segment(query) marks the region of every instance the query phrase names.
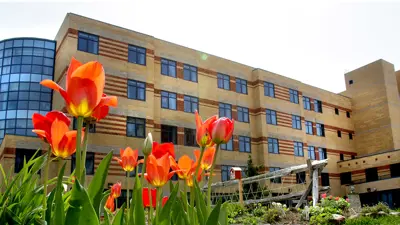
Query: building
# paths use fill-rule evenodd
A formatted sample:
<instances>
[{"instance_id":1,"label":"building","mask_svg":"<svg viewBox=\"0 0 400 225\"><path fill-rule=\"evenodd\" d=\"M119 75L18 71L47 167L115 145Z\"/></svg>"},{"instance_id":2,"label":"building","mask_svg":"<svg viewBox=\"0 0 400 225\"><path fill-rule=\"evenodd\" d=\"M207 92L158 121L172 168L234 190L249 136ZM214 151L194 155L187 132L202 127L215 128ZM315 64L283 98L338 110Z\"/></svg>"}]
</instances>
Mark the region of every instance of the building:
<instances>
[{"instance_id":1,"label":"building","mask_svg":"<svg viewBox=\"0 0 400 225\"><path fill-rule=\"evenodd\" d=\"M72 56L83 62L97 60L103 64L106 74L105 94L119 96L119 106L110 110L109 116L90 128L87 164L87 172L89 179L104 156L112 149L117 155L119 149L128 146L140 148L147 133L151 131L156 142L173 142L176 146L175 150L178 157L184 154L192 155L192 150L196 149L194 111L198 110L203 118L217 114L235 119L235 131L232 140L221 147L217 162L215 181L229 179L228 172L231 166L245 166L249 155L255 164L264 166L270 171L305 163L307 159L329 159L329 164L321 174L321 185L331 186L333 195L348 195L350 183L359 192L363 203L383 200L394 206L399 203L399 176L400 150L399 109L400 105L399 92L400 73L395 73L393 65L382 59L346 74L346 92L336 94L265 70L245 65L155 38L147 35L81 16L68 13L55 38L57 45L55 56L54 80L65 86L65 75ZM0 147L1 163L10 167L18 167L20 161L34 149L47 148L37 137L21 136L18 129L8 132L6 124L6 131ZM123 179L124 173L114 161L109 170L108 184ZM286 177L279 181L284 185L308 182L307 174L299 174L292 177ZM57 93L52 96L52 109L65 110L63 98ZM10 73L4 73L6 53L3 46L5 42L0 42L0 59L4 51L2 81ZM74 166L74 157L67 163L72 172Z\"/></svg>"}]
</instances>

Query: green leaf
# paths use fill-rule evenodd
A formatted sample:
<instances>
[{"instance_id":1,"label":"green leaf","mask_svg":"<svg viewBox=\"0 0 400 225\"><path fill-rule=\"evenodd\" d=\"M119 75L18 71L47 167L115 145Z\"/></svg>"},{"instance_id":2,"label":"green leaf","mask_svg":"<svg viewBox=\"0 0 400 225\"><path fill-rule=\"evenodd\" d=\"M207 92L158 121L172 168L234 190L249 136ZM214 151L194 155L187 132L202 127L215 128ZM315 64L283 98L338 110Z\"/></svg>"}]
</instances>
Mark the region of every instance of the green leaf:
<instances>
[{"instance_id":1,"label":"green leaf","mask_svg":"<svg viewBox=\"0 0 400 225\"><path fill-rule=\"evenodd\" d=\"M104 214L104 218L102 224L103 225L110 225L110 222L108 212L105 211Z\"/></svg>"},{"instance_id":2,"label":"green leaf","mask_svg":"<svg viewBox=\"0 0 400 225\"><path fill-rule=\"evenodd\" d=\"M107 154L107 155L101 162L98 167L89 186L88 191L89 196L94 208L97 215L98 217L100 213L98 209L102 198L102 195L104 184L108 174L109 165L112 158L113 151L112 153L112 151Z\"/></svg>"},{"instance_id":3,"label":"green leaf","mask_svg":"<svg viewBox=\"0 0 400 225\"><path fill-rule=\"evenodd\" d=\"M120 209L118 211L113 220L113 221L112 225L123 225L124 212L125 208L125 202Z\"/></svg>"},{"instance_id":4,"label":"green leaf","mask_svg":"<svg viewBox=\"0 0 400 225\"><path fill-rule=\"evenodd\" d=\"M96 213L91 202L88 194L84 188L80 184L78 179L76 179L72 191L71 196L69 200L69 207L67 212L65 225L98 225L99 221Z\"/></svg>"},{"instance_id":5,"label":"green leaf","mask_svg":"<svg viewBox=\"0 0 400 225\"><path fill-rule=\"evenodd\" d=\"M217 204L210 214L210 216L208 218L206 225L218 225L219 214L220 212L221 204L221 200L219 200Z\"/></svg>"},{"instance_id":6,"label":"green leaf","mask_svg":"<svg viewBox=\"0 0 400 225\"><path fill-rule=\"evenodd\" d=\"M198 211L201 211L201 216L202 214L203 218L207 218L208 217L208 213L207 208L205 203L205 199L204 199L198 184L196 180L194 188L195 190L196 204L196 208L199 208ZM202 224L204 224L203 222Z\"/></svg>"},{"instance_id":7,"label":"green leaf","mask_svg":"<svg viewBox=\"0 0 400 225\"><path fill-rule=\"evenodd\" d=\"M47 206L45 219L47 223L47 224L51 224L50 222L52 211L53 202L56 190L54 189L50 194L47 200L47 204L46 204Z\"/></svg>"},{"instance_id":8,"label":"green leaf","mask_svg":"<svg viewBox=\"0 0 400 225\"><path fill-rule=\"evenodd\" d=\"M179 183L177 183L173 189L170 195L168 200L162 209L160 215L159 220L159 224L161 225L165 225L170 224L171 207L175 201L179 188Z\"/></svg>"},{"instance_id":9,"label":"green leaf","mask_svg":"<svg viewBox=\"0 0 400 225\"><path fill-rule=\"evenodd\" d=\"M219 219L218 220L220 225L228 225L228 209L227 209L229 202L226 202L222 204L219 216Z\"/></svg>"},{"instance_id":10,"label":"green leaf","mask_svg":"<svg viewBox=\"0 0 400 225\"><path fill-rule=\"evenodd\" d=\"M55 207L53 223L59 225L63 225L64 223L65 218L64 209L64 204L62 196L63 190L63 186L62 184L64 171L65 169L66 163L64 163L64 164L60 171L59 172L56 188L55 197Z\"/></svg>"},{"instance_id":11,"label":"green leaf","mask_svg":"<svg viewBox=\"0 0 400 225\"><path fill-rule=\"evenodd\" d=\"M135 201L134 207L134 214L135 215L131 215L131 219L132 217L133 216L135 225L144 225L146 224L145 219L145 215L143 203L142 188L142 186L139 179L138 180L138 176L136 176L135 187L134 194L134 198L131 202Z\"/></svg>"},{"instance_id":12,"label":"green leaf","mask_svg":"<svg viewBox=\"0 0 400 225\"><path fill-rule=\"evenodd\" d=\"M104 209L105 204L109 195L110 195L111 190L109 190L105 191L102 195L102 199L99 206L99 209L98 209L101 214L102 211L104 211L104 214L107 214ZM100 214L99 215L99 220L100 218Z\"/></svg>"}]
</instances>

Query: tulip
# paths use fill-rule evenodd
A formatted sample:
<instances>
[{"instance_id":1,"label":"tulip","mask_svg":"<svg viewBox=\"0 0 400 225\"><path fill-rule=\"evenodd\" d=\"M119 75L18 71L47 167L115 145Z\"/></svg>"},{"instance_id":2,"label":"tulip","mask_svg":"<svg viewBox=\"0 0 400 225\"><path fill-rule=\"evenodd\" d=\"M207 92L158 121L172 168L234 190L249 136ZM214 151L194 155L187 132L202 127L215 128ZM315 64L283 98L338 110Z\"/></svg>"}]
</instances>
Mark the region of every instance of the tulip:
<instances>
[{"instance_id":1,"label":"tulip","mask_svg":"<svg viewBox=\"0 0 400 225\"><path fill-rule=\"evenodd\" d=\"M158 159L153 155L149 155L147 162L146 169L147 167L146 172L148 172L144 174L146 180L151 184L156 187L161 187L165 185L170 178L174 175L175 171L169 172L170 168L170 161L168 157L168 154L165 154L165 155Z\"/></svg>"},{"instance_id":2,"label":"tulip","mask_svg":"<svg viewBox=\"0 0 400 225\"><path fill-rule=\"evenodd\" d=\"M152 153L150 153L158 159L162 157L166 154L168 155L167 157L168 159L168 156L173 156L171 157L175 158L174 147L175 146L171 143L164 143L160 144L156 142L153 142Z\"/></svg>"},{"instance_id":3,"label":"tulip","mask_svg":"<svg viewBox=\"0 0 400 225\"><path fill-rule=\"evenodd\" d=\"M326 193L322 193L324 194L321 194L321 198L323 199L326 198L327 194Z\"/></svg>"},{"instance_id":4,"label":"tulip","mask_svg":"<svg viewBox=\"0 0 400 225\"><path fill-rule=\"evenodd\" d=\"M150 154L151 154L153 146L153 140L151 132L150 134L149 132L143 144L143 150L142 150L144 155L147 156Z\"/></svg>"},{"instance_id":5,"label":"tulip","mask_svg":"<svg viewBox=\"0 0 400 225\"><path fill-rule=\"evenodd\" d=\"M105 206L106 208L112 212L115 210L115 199L110 195L107 199Z\"/></svg>"},{"instance_id":6,"label":"tulip","mask_svg":"<svg viewBox=\"0 0 400 225\"><path fill-rule=\"evenodd\" d=\"M137 165L138 163L137 158L138 160L138 150L133 150L129 147L128 146L125 150L121 149L120 150L120 155L121 159L114 157L114 159L118 161L118 162L124 170L124 171L129 172L133 171Z\"/></svg>"},{"instance_id":7,"label":"tulip","mask_svg":"<svg viewBox=\"0 0 400 225\"><path fill-rule=\"evenodd\" d=\"M121 194L121 182L118 182L114 184L111 188L111 196L114 198L118 198Z\"/></svg>"},{"instance_id":8,"label":"tulip","mask_svg":"<svg viewBox=\"0 0 400 225\"><path fill-rule=\"evenodd\" d=\"M212 145L212 141L209 128L210 124L216 121L218 117L215 115L209 118L203 123L202 120L197 111L195 112L196 130L196 140L199 146L203 148L208 146Z\"/></svg>"},{"instance_id":9,"label":"tulip","mask_svg":"<svg viewBox=\"0 0 400 225\"><path fill-rule=\"evenodd\" d=\"M185 179L187 186L192 187L193 187L194 181L193 177L195 176L194 170L192 170L190 174L186 180ZM202 169L200 169L198 174L197 177L197 181L199 182L201 181Z\"/></svg>"},{"instance_id":10,"label":"tulip","mask_svg":"<svg viewBox=\"0 0 400 225\"><path fill-rule=\"evenodd\" d=\"M209 147L204 151L203 156L201 160L200 165L201 169L205 170L209 170L211 168L215 155L215 151L216 151L215 147ZM200 150L194 150L195 158L196 156L196 161L199 161L200 155L201 154Z\"/></svg>"},{"instance_id":11,"label":"tulip","mask_svg":"<svg viewBox=\"0 0 400 225\"><path fill-rule=\"evenodd\" d=\"M92 116L97 122L104 118L108 115L110 107L107 105L101 105L103 106L96 107L94 111L93 112ZM105 94L102 95L104 96L102 97L107 98L107 95Z\"/></svg>"},{"instance_id":12,"label":"tulip","mask_svg":"<svg viewBox=\"0 0 400 225\"><path fill-rule=\"evenodd\" d=\"M162 199L162 206L164 206L165 205L169 198L168 196L164 196Z\"/></svg>"},{"instance_id":13,"label":"tulip","mask_svg":"<svg viewBox=\"0 0 400 225\"><path fill-rule=\"evenodd\" d=\"M339 199L339 197L335 197L335 201L338 201Z\"/></svg>"},{"instance_id":14,"label":"tulip","mask_svg":"<svg viewBox=\"0 0 400 225\"><path fill-rule=\"evenodd\" d=\"M347 199L346 197L346 201L349 202L350 202L348 197Z\"/></svg>"},{"instance_id":15,"label":"tulip","mask_svg":"<svg viewBox=\"0 0 400 225\"><path fill-rule=\"evenodd\" d=\"M228 142L231 138L233 133L234 127L234 121L228 118L224 117L222 117L210 124L209 127L211 135L212 141L216 144L223 144Z\"/></svg>"},{"instance_id":16,"label":"tulip","mask_svg":"<svg viewBox=\"0 0 400 225\"><path fill-rule=\"evenodd\" d=\"M176 163L174 158L172 156L168 157L170 158L170 164L172 169L175 170L179 178L184 180L188 178L191 172L194 171L195 167L195 163L194 162L189 156L185 155L183 155L178 161L178 163Z\"/></svg>"},{"instance_id":17,"label":"tulip","mask_svg":"<svg viewBox=\"0 0 400 225\"><path fill-rule=\"evenodd\" d=\"M104 106L117 106L117 99L115 96L107 97L103 97L103 93L105 84L105 75L103 67L99 62L94 62L94 61L82 64L72 57L67 73L66 80L66 86L65 91L63 88L53 81L48 79L41 81L41 84L60 93L65 100L67 109L70 114L76 117L91 117L96 108Z\"/></svg>"},{"instance_id":18,"label":"tulip","mask_svg":"<svg viewBox=\"0 0 400 225\"><path fill-rule=\"evenodd\" d=\"M58 157L65 159L75 153L76 149L76 139L77 131L74 130L70 131L69 129L70 121L63 113L57 112L50 112L44 117L39 114L35 113L33 116L33 123L35 128L32 132L36 133L39 137L47 141L50 145L53 154Z\"/></svg>"},{"instance_id":19,"label":"tulip","mask_svg":"<svg viewBox=\"0 0 400 225\"><path fill-rule=\"evenodd\" d=\"M142 191L142 198L143 204L145 208L150 207L150 202L149 197L148 188L143 188ZM151 189L151 193L152 207L155 208L156 206L157 195L155 194L157 193L156 189Z\"/></svg>"}]
</instances>

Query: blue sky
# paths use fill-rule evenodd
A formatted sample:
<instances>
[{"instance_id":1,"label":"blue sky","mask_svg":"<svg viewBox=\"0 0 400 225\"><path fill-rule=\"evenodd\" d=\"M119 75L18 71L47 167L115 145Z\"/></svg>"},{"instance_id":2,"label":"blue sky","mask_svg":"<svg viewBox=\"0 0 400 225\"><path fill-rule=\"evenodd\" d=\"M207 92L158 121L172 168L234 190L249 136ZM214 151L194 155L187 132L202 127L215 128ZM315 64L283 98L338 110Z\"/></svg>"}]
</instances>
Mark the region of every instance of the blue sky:
<instances>
[{"instance_id":1,"label":"blue sky","mask_svg":"<svg viewBox=\"0 0 400 225\"><path fill-rule=\"evenodd\" d=\"M226 1L205 0L199 1L163 0L100 1L73 1L69 2L56 0L38 3L33 1L10 1L0 0L0 40L14 37L29 36L53 39L67 12L72 12L154 36L158 38L242 63L254 67L260 68L299 80L305 83L338 93L345 89L343 74L381 58L393 63L396 69L400 66L400 2L362 1L297 1Z\"/></svg>"}]
</instances>

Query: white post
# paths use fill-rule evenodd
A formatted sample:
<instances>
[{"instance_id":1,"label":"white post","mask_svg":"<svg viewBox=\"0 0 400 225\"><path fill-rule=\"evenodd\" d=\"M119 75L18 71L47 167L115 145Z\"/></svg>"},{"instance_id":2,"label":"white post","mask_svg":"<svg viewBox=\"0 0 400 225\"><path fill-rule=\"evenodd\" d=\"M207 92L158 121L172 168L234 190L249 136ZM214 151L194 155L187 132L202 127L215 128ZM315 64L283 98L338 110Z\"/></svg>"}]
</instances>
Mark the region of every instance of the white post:
<instances>
[{"instance_id":1,"label":"white post","mask_svg":"<svg viewBox=\"0 0 400 225\"><path fill-rule=\"evenodd\" d=\"M313 173L312 176L312 183L313 181L312 188L312 192L313 206L317 206L316 205L318 201L319 193L318 181L319 183L318 173L318 169L314 169L312 173Z\"/></svg>"}]
</instances>

